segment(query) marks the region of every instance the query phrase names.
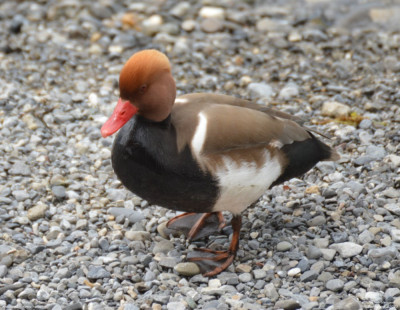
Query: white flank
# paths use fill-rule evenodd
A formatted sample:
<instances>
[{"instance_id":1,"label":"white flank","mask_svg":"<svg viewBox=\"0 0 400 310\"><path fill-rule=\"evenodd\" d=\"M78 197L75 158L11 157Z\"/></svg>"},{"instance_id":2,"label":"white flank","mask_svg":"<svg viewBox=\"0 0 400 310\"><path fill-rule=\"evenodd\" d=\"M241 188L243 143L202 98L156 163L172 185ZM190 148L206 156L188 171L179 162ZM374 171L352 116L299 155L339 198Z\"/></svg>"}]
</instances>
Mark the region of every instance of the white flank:
<instances>
[{"instance_id":1,"label":"white flank","mask_svg":"<svg viewBox=\"0 0 400 310\"><path fill-rule=\"evenodd\" d=\"M224 166L217 170L216 175L218 177L221 190L220 195L214 207L213 211L229 211L235 214L239 214L258 199L281 174L281 166L276 156L271 158L269 151L265 149L265 159L263 167L259 167L254 163L244 163L239 165L229 157L224 157Z\"/></svg>"},{"instance_id":2,"label":"white flank","mask_svg":"<svg viewBox=\"0 0 400 310\"><path fill-rule=\"evenodd\" d=\"M202 150L206 138L207 128L207 119L205 115L201 112L200 112L198 116L199 117L199 121L194 134L191 142L192 150L193 150L197 157L199 157Z\"/></svg>"}]
</instances>

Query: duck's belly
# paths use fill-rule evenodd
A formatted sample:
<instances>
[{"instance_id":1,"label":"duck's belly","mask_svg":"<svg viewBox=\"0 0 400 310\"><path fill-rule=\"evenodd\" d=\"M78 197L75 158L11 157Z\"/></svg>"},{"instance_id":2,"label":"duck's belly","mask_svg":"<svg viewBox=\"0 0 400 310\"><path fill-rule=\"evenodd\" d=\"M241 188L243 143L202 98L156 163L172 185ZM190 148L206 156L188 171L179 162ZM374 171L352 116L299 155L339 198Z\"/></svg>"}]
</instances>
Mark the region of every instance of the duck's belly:
<instances>
[{"instance_id":1,"label":"duck's belly","mask_svg":"<svg viewBox=\"0 0 400 310\"><path fill-rule=\"evenodd\" d=\"M216 175L218 180L220 191L218 198L213 209L215 211L229 211L235 214L239 214L249 206L261 197L282 172L282 167L277 157L271 157L266 149L265 154L264 163L260 168L254 163L244 162L239 164L227 156L223 158L223 164L220 168L216 170Z\"/></svg>"}]
</instances>

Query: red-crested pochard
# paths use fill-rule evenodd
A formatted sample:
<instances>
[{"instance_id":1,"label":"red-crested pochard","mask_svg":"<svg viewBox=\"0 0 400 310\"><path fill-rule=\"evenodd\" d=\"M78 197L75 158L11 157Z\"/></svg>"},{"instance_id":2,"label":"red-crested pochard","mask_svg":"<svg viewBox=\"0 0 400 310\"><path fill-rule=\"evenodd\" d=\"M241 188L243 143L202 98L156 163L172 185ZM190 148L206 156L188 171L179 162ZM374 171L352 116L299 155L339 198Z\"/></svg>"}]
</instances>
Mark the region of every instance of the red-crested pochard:
<instances>
[{"instance_id":1,"label":"red-crested pochard","mask_svg":"<svg viewBox=\"0 0 400 310\"><path fill-rule=\"evenodd\" d=\"M206 271L205 276L217 275L232 263L238 249L241 224L241 212L258 200L269 188L291 178L301 176L320 161L339 159L337 152L316 138L308 129L301 126L294 117L252 102L225 95L202 93L187 94L176 98L176 88L169 61L166 55L156 50L144 50L134 54L123 67L119 80L120 98L112 115L101 128L102 137L106 137L119 130L112 149L112 165L116 174L124 186L150 203L186 213L171 220L170 225L200 213L188 229L187 238L195 238L210 216L217 216L220 228L225 224L221 211L232 212L233 237L228 251L198 250L209 254L190 258L191 261L212 261L218 265Z\"/></svg>"}]
</instances>

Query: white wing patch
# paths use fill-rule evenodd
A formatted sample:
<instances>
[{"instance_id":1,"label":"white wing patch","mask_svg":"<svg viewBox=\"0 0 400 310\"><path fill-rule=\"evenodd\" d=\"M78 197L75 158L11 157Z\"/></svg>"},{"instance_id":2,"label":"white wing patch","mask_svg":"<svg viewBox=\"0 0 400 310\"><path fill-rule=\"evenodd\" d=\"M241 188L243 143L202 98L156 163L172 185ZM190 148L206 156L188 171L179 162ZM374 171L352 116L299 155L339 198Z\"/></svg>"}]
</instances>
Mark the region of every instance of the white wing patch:
<instances>
[{"instance_id":1,"label":"white wing patch","mask_svg":"<svg viewBox=\"0 0 400 310\"><path fill-rule=\"evenodd\" d=\"M259 167L254 163L248 163L238 164L226 155L223 159L224 165L215 172L218 179L221 190L220 195L212 211L229 211L235 214L239 214L259 198L279 176L282 172L282 168L277 157L271 157L269 151L265 149L265 159L263 167Z\"/></svg>"},{"instance_id":2,"label":"white wing patch","mask_svg":"<svg viewBox=\"0 0 400 310\"><path fill-rule=\"evenodd\" d=\"M196 155L198 157L199 157L206 139L207 129L207 124L208 122L206 117L204 113L200 112L198 116L199 117L199 121L192 139L191 143L192 149Z\"/></svg>"}]
</instances>

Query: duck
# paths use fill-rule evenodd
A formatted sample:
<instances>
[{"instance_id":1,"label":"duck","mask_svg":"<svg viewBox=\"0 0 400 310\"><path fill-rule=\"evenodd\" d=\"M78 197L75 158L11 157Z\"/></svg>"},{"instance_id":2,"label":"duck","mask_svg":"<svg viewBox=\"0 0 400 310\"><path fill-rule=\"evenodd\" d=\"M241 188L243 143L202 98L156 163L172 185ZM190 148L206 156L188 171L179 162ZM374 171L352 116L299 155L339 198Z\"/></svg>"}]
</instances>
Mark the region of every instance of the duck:
<instances>
[{"instance_id":1,"label":"duck","mask_svg":"<svg viewBox=\"0 0 400 310\"><path fill-rule=\"evenodd\" d=\"M305 126L299 118L251 101L227 95L211 93L193 93L176 96L176 85L172 74L170 61L164 53L154 49L146 49L134 53L123 66L119 78L120 97L112 114L101 128L102 137L107 137L119 131L112 145L111 160L113 169L117 177L126 188L151 204L177 211L185 212L168 221L167 228L186 227L186 235L190 241L203 234L212 221L219 230L227 224L222 212L227 211L231 213L232 238L227 250L215 250L207 248L194 248L199 253L187 259L198 264L211 262L203 268L203 275L209 277L217 275L232 264L239 248L240 233L242 222L241 213L256 202L270 188L293 178L302 176L320 161L335 161L340 157L337 151L317 138L315 132Z\"/></svg>"}]
</instances>

